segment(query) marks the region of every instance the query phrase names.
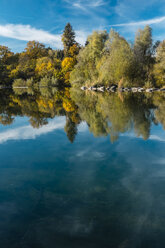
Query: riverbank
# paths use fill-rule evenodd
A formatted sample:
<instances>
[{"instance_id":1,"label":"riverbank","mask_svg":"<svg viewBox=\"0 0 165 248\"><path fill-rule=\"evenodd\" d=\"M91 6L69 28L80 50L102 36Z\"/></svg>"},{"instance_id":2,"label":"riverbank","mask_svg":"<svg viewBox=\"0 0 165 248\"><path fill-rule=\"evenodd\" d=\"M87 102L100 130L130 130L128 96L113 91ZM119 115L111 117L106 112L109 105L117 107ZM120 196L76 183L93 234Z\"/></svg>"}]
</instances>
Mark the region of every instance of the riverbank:
<instances>
[{"instance_id":1,"label":"riverbank","mask_svg":"<svg viewBox=\"0 0 165 248\"><path fill-rule=\"evenodd\" d=\"M81 90L85 91L86 90L91 91L106 92L104 91L113 92L117 92L115 91L124 92L134 92L132 93L139 92L147 92L149 93L157 91L160 92L165 92L165 88L151 88L135 87L118 87L115 85L108 87L103 86L93 87L87 87L85 86L81 87Z\"/></svg>"}]
</instances>

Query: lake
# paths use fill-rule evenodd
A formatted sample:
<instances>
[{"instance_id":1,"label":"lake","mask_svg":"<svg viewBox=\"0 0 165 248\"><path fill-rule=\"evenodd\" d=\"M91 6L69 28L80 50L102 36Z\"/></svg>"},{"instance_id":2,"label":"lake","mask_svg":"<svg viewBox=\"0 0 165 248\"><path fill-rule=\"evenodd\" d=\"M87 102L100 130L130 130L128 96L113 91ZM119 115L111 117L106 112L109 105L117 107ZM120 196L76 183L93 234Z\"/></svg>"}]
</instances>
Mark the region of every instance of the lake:
<instances>
[{"instance_id":1,"label":"lake","mask_svg":"<svg viewBox=\"0 0 165 248\"><path fill-rule=\"evenodd\" d=\"M165 93L140 94L98 93L85 92L69 89L62 90L43 88L39 89L18 89L14 92L6 90L0 92L0 241L0 247L5 248L82 248L134 248L165 248L165 242L165 156Z\"/></svg>"}]
</instances>

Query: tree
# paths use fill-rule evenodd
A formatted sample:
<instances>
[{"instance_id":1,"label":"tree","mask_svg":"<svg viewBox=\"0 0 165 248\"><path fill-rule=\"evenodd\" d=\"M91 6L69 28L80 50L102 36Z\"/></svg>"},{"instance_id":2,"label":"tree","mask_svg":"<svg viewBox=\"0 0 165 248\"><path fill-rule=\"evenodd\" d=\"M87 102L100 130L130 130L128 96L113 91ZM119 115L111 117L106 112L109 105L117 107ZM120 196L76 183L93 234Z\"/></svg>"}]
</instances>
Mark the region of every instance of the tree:
<instances>
[{"instance_id":1,"label":"tree","mask_svg":"<svg viewBox=\"0 0 165 248\"><path fill-rule=\"evenodd\" d=\"M9 57L13 55L13 54L8 47L5 46L1 46L0 44L0 60L4 61L2 62L6 64L8 60Z\"/></svg>"},{"instance_id":2,"label":"tree","mask_svg":"<svg viewBox=\"0 0 165 248\"><path fill-rule=\"evenodd\" d=\"M70 142L73 143L76 137L77 133L77 127L75 123L73 122L72 121L70 118L66 118L66 124L64 128L65 131Z\"/></svg>"},{"instance_id":3,"label":"tree","mask_svg":"<svg viewBox=\"0 0 165 248\"><path fill-rule=\"evenodd\" d=\"M64 46L64 53L65 57L69 56L69 51L70 47L74 45L75 43L76 45L75 37L75 33L70 23L68 23L65 27L62 37L62 41Z\"/></svg>"},{"instance_id":4,"label":"tree","mask_svg":"<svg viewBox=\"0 0 165 248\"><path fill-rule=\"evenodd\" d=\"M76 62L74 58L70 57L66 57L62 62L62 68L64 72L67 72L72 70Z\"/></svg>"},{"instance_id":5,"label":"tree","mask_svg":"<svg viewBox=\"0 0 165 248\"><path fill-rule=\"evenodd\" d=\"M161 42L157 49L156 56L156 64L154 66L154 75L158 86L162 86L165 85L165 40L162 42Z\"/></svg>"},{"instance_id":6,"label":"tree","mask_svg":"<svg viewBox=\"0 0 165 248\"><path fill-rule=\"evenodd\" d=\"M74 44L74 45L70 47L69 51L69 55L72 57L76 59L77 55L79 54L80 48L79 44Z\"/></svg>"},{"instance_id":7,"label":"tree","mask_svg":"<svg viewBox=\"0 0 165 248\"><path fill-rule=\"evenodd\" d=\"M0 83L10 83L10 75L12 70L15 69L18 63L18 54L13 54L15 53L11 52L9 48L5 46L0 46Z\"/></svg>"},{"instance_id":8,"label":"tree","mask_svg":"<svg viewBox=\"0 0 165 248\"><path fill-rule=\"evenodd\" d=\"M102 84L107 85L111 83L118 83L121 79L124 81L128 81L132 82L134 75L135 68L134 65L134 58L132 50L128 42L116 32L113 30L111 30L109 36L106 31L98 32L93 32L93 34L88 37L88 43L80 52L77 58L78 62L71 74L71 82L73 85L80 84L85 84L90 86L97 84Z\"/></svg>"},{"instance_id":9,"label":"tree","mask_svg":"<svg viewBox=\"0 0 165 248\"><path fill-rule=\"evenodd\" d=\"M148 80L150 79L150 74L154 60L152 54L153 56L153 46L152 35L152 31L151 27L147 25L143 30L139 29L136 35L135 39L134 48L134 52L135 58L137 62L137 66L136 66L138 74L139 74L142 79L147 81Z\"/></svg>"},{"instance_id":10,"label":"tree","mask_svg":"<svg viewBox=\"0 0 165 248\"><path fill-rule=\"evenodd\" d=\"M34 59L40 58L46 56L48 53L47 49L45 48L44 44L40 43L36 41L30 41L27 43L27 47L25 48L25 52L27 56L28 54L29 58Z\"/></svg>"},{"instance_id":11,"label":"tree","mask_svg":"<svg viewBox=\"0 0 165 248\"><path fill-rule=\"evenodd\" d=\"M25 79L30 78L35 76L35 70L37 59L44 57L45 57L48 55L48 51L43 44L36 41L29 41L27 44L27 48L26 46L25 51L20 54L19 59L19 63L15 71L14 72L17 77L20 77Z\"/></svg>"},{"instance_id":12,"label":"tree","mask_svg":"<svg viewBox=\"0 0 165 248\"><path fill-rule=\"evenodd\" d=\"M133 79L134 69L134 62L133 53L130 46L128 42L116 32L113 30L110 31L109 39L106 41L105 46L103 50L103 54L102 58L98 61L97 67L99 74L99 80L105 84L114 83L119 83L119 81L125 82L129 81L131 83Z\"/></svg>"},{"instance_id":13,"label":"tree","mask_svg":"<svg viewBox=\"0 0 165 248\"><path fill-rule=\"evenodd\" d=\"M88 37L88 43L85 47L81 49L78 56L77 55L77 60L78 62L71 74L71 80L72 85L78 85L86 83L92 85L92 84L96 84L98 79L98 72L97 67L96 67L98 62L102 56L103 49L106 41L108 37L108 35L106 31L98 32L94 31L93 34Z\"/></svg>"},{"instance_id":14,"label":"tree","mask_svg":"<svg viewBox=\"0 0 165 248\"><path fill-rule=\"evenodd\" d=\"M38 58L36 62L35 72L39 77L43 77L47 76L52 77L54 74L54 64L51 58L47 57L41 57L43 58Z\"/></svg>"},{"instance_id":15,"label":"tree","mask_svg":"<svg viewBox=\"0 0 165 248\"><path fill-rule=\"evenodd\" d=\"M144 30L139 29L137 33L135 38L134 49L135 54L137 59L142 62L146 60L146 56L147 57L152 55L152 31L151 27L147 25L148 26L145 26Z\"/></svg>"},{"instance_id":16,"label":"tree","mask_svg":"<svg viewBox=\"0 0 165 248\"><path fill-rule=\"evenodd\" d=\"M13 117L10 115L5 113L1 113L3 114L0 114L0 123L5 126L7 125L11 125L14 121L14 117Z\"/></svg>"}]
</instances>

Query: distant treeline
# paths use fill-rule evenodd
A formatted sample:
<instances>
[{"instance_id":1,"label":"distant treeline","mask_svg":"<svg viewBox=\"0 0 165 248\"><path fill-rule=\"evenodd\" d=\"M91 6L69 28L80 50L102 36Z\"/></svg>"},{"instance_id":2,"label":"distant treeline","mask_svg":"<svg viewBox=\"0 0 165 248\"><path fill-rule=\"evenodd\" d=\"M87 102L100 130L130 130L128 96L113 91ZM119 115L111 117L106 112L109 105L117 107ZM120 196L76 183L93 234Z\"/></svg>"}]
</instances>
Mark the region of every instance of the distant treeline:
<instances>
[{"instance_id":1,"label":"distant treeline","mask_svg":"<svg viewBox=\"0 0 165 248\"><path fill-rule=\"evenodd\" d=\"M80 49L80 45L75 41L75 33L72 28L72 26L68 23L66 26L62 36L62 40L64 48L63 50L54 50L50 47L46 48L43 44L36 41L28 41L27 46L23 52L14 54L9 48L4 46L0 46L0 85L11 85L13 82L15 86L26 86L24 85L32 86L39 82L44 78L46 82L41 81L41 85L51 84L58 84L69 83L70 72L73 68L77 62L76 57L78 54Z\"/></svg>"},{"instance_id":2,"label":"distant treeline","mask_svg":"<svg viewBox=\"0 0 165 248\"><path fill-rule=\"evenodd\" d=\"M29 41L25 50L21 53L14 53L4 46L0 46L0 84L5 85L26 86L33 86L39 82L42 86L57 85L63 85L70 84L75 87L79 87L83 85L91 86L100 84L105 85L117 84L119 87L124 86L134 86L132 85L150 87L154 86L163 87L165 84L165 40L161 42L157 41L153 42L151 27L147 26L143 29L139 29L136 34L134 44L130 43L117 32L111 29L109 34L105 31L96 31L88 37L85 46L80 46L75 39L75 33L69 22L65 28L62 36L63 50L54 50L49 47L47 48L42 44L36 41Z\"/></svg>"}]
</instances>

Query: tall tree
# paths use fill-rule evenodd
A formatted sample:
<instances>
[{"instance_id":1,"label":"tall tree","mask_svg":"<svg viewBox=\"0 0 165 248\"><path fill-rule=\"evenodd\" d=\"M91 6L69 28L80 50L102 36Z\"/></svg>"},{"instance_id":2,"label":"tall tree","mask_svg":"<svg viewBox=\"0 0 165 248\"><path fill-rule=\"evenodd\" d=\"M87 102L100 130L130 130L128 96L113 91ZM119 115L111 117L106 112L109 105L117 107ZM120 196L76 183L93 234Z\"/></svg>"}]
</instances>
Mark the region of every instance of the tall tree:
<instances>
[{"instance_id":1,"label":"tall tree","mask_svg":"<svg viewBox=\"0 0 165 248\"><path fill-rule=\"evenodd\" d=\"M64 53L65 57L69 56L69 51L70 47L72 47L75 43L76 45L75 37L75 33L70 23L66 23L68 24L66 25L62 36L62 40L64 47Z\"/></svg>"},{"instance_id":2,"label":"tall tree","mask_svg":"<svg viewBox=\"0 0 165 248\"><path fill-rule=\"evenodd\" d=\"M157 83L159 86L163 86L165 83L165 40L162 42L161 42L157 49L156 56L156 64L154 66L154 75L156 79Z\"/></svg>"},{"instance_id":3,"label":"tall tree","mask_svg":"<svg viewBox=\"0 0 165 248\"><path fill-rule=\"evenodd\" d=\"M96 66L102 55L102 52L104 48L105 43L108 37L108 33L105 31L100 32L102 31L96 32L96 30L93 34L88 37L88 43L85 47L80 50L77 60L78 62L73 71L71 74L71 83L72 81L74 85L84 84L86 82L90 84L88 85L96 84L98 79L98 71L96 67Z\"/></svg>"},{"instance_id":4,"label":"tall tree","mask_svg":"<svg viewBox=\"0 0 165 248\"><path fill-rule=\"evenodd\" d=\"M0 83L10 83L10 74L12 70L16 67L18 63L18 59L19 55L12 52L11 52L9 48L5 46L1 46L0 44Z\"/></svg>"},{"instance_id":5,"label":"tall tree","mask_svg":"<svg viewBox=\"0 0 165 248\"><path fill-rule=\"evenodd\" d=\"M134 51L138 59L142 61L143 62L146 58L147 56L151 56L152 48L152 29L148 26L149 25L145 26L144 30L139 29L136 35L135 40L134 47Z\"/></svg>"},{"instance_id":6,"label":"tall tree","mask_svg":"<svg viewBox=\"0 0 165 248\"><path fill-rule=\"evenodd\" d=\"M142 75L143 79L146 80L144 79L148 80L149 78L150 71L153 63L153 56L152 58L153 50L152 31L151 27L147 25L143 30L139 29L137 33L135 38L134 49L135 58L138 64L139 70L139 74Z\"/></svg>"},{"instance_id":7,"label":"tall tree","mask_svg":"<svg viewBox=\"0 0 165 248\"><path fill-rule=\"evenodd\" d=\"M106 41L102 58L101 59L97 64L97 68L99 72L99 81L104 82L104 84L115 83L120 83L121 84L129 81L131 83L133 79L134 71L134 63L133 54L130 46L128 42L121 36L116 32L113 30L111 30L109 35L109 39Z\"/></svg>"}]
</instances>

